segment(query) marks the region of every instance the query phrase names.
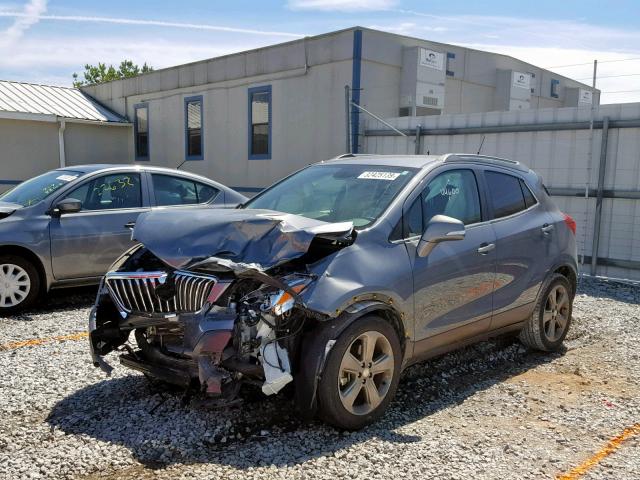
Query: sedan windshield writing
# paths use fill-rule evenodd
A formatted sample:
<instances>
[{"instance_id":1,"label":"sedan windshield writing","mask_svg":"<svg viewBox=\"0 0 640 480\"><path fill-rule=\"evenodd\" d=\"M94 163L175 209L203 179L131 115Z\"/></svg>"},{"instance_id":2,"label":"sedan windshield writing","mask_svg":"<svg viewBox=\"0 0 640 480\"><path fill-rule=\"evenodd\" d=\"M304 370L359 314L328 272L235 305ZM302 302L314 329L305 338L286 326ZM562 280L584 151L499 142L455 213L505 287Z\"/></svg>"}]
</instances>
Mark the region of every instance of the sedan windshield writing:
<instances>
[{"instance_id":1,"label":"sedan windshield writing","mask_svg":"<svg viewBox=\"0 0 640 480\"><path fill-rule=\"evenodd\" d=\"M269 209L299 215L327 222L335 222L352 221L355 227L364 227L375 221L386 209L395 197L415 174L415 169L389 166L350 164L327 164L309 167L293 175L254 198L246 204L244 208Z\"/></svg>"},{"instance_id":2,"label":"sedan windshield writing","mask_svg":"<svg viewBox=\"0 0 640 480\"><path fill-rule=\"evenodd\" d=\"M65 185L81 176L81 172L62 170L48 172L24 182L15 187L0 197L0 201L18 204L27 207L35 204L46 198Z\"/></svg>"}]
</instances>

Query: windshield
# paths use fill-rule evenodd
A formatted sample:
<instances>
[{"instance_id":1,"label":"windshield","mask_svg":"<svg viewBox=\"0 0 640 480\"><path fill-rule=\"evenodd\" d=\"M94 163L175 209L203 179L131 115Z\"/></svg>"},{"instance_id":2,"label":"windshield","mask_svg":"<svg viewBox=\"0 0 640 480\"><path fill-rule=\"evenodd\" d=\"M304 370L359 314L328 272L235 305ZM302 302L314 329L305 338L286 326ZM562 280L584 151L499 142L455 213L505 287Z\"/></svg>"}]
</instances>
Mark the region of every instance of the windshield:
<instances>
[{"instance_id":1,"label":"windshield","mask_svg":"<svg viewBox=\"0 0 640 480\"><path fill-rule=\"evenodd\" d=\"M22 183L0 196L0 201L18 204L27 207L35 204L46 198L65 185L83 175L81 172L62 170L55 170L33 178Z\"/></svg>"},{"instance_id":2,"label":"windshield","mask_svg":"<svg viewBox=\"0 0 640 480\"><path fill-rule=\"evenodd\" d=\"M386 209L391 202L415 174L416 169L402 167L352 164L315 165L298 172L262 193L245 204L244 208L269 209L303 216L327 222L352 221L355 227L364 227L375 221Z\"/></svg>"}]
</instances>

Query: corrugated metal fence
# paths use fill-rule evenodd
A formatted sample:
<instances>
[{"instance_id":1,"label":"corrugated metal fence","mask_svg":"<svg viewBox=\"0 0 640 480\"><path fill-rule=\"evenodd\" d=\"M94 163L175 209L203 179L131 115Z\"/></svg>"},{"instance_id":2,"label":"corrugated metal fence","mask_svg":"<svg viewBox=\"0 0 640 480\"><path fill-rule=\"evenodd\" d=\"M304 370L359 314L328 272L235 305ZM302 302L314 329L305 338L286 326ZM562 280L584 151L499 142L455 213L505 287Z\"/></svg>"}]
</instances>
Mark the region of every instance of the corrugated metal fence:
<instances>
[{"instance_id":1,"label":"corrugated metal fence","mask_svg":"<svg viewBox=\"0 0 640 480\"><path fill-rule=\"evenodd\" d=\"M578 251L583 272L604 276L640 280L640 104L601 105L593 114L593 130L591 108L542 109L538 110L384 119L408 136L404 137L374 119L366 123L362 148L364 152L378 154L477 153L482 144L482 154L499 156L521 161L540 173L559 207L577 220ZM597 248L597 261L591 266L593 253Z\"/></svg>"}]
</instances>

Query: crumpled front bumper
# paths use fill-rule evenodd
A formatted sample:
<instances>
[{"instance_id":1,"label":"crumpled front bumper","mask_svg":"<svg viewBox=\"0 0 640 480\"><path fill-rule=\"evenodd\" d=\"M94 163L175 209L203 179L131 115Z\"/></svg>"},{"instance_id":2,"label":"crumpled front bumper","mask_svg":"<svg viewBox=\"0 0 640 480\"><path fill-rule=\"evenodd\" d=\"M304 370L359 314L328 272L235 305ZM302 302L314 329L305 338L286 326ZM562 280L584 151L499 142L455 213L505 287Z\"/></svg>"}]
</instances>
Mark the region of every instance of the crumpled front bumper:
<instances>
[{"instance_id":1,"label":"crumpled front bumper","mask_svg":"<svg viewBox=\"0 0 640 480\"><path fill-rule=\"evenodd\" d=\"M97 329L96 324L96 306L94 306L90 312L89 321L89 342L90 354L92 362L95 367L99 367L107 376L110 376L113 369L104 359L103 356L99 355L95 352L94 345L95 338L94 337L94 333Z\"/></svg>"},{"instance_id":2,"label":"crumpled front bumper","mask_svg":"<svg viewBox=\"0 0 640 480\"><path fill-rule=\"evenodd\" d=\"M224 355L224 351L231 341L234 327L235 316L218 311L213 313L185 314L167 319L167 322L180 323L185 331L180 349L180 359L165 354L154 348L139 349L134 351L130 349L120 356L120 363L127 367L168 382L186 387L196 379L208 394L217 395L222 392L222 384L229 375L220 365ZM92 363L108 375L112 372L113 368L97 350L103 340L98 327L105 320L98 318L98 309L95 305L91 311L89 319L89 344ZM118 319L120 325L126 324L125 329L131 331L137 320L133 315ZM149 318L139 318L140 322L149 321Z\"/></svg>"}]
</instances>

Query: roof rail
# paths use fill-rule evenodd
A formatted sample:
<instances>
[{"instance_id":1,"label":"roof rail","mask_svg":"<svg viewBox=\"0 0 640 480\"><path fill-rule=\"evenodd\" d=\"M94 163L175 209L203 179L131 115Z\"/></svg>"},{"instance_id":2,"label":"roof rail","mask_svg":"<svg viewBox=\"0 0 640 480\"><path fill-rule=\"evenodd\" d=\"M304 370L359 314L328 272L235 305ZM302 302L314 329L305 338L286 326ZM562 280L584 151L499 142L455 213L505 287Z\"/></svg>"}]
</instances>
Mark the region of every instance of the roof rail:
<instances>
[{"instance_id":1,"label":"roof rail","mask_svg":"<svg viewBox=\"0 0 640 480\"><path fill-rule=\"evenodd\" d=\"M498 157L473 154L447 154L443 157L445 162L475 162L512 168L520 171L527 172L529 171L529 167L522 163L517 161Z\"/></svg>"}]
</instances>

